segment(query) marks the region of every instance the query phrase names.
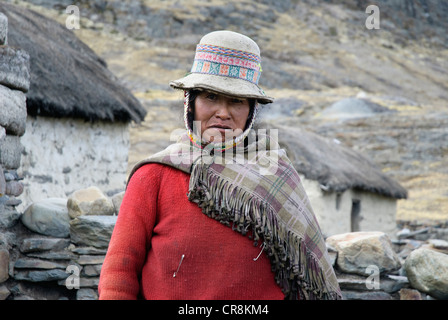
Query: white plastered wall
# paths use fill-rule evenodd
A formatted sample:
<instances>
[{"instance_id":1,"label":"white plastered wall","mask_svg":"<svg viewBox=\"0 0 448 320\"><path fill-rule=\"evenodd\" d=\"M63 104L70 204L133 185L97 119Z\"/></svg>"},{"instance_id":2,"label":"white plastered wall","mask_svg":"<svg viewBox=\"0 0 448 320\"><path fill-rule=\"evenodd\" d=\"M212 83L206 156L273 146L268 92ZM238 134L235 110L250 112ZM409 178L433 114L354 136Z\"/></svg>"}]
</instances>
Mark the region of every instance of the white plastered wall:
<instances>
[{"instance_id":1,"label":"white plastered wall","mask_svg":"<svg viewBox=\"0 0 448 320\"><path fill-rule=\"evenodd\" d=\"M125 185L129 146L129 124L125 123L95 122L88 122L76 119L60 119L44 117L28 117L25 135L20 138L24 148L19 172L24 178L24 192L19 198L22 202L18 209L24 209L33 202L50 197L60 197L65 198L74 191L92 186L97 186L104 192L124 190Z\"/></svg>"},{"instance_id":2,"label":"white plastered wall","mask_svg":"<svg viewBox=\"0 0 448 320\"><path fill-rule=\"evenodd\" d=\"M323 191L317 181L305 179L303 175L300 175L304 187L310 200L314 212L325 237L338 234L355 231L382 231L393 237L396 230L396 199L387 197L374 193L362 191L350 190L340 193ZM353 200L360 200L360 207L359 230L352 230L352 210Z\"/></svg>"}]
</instances>

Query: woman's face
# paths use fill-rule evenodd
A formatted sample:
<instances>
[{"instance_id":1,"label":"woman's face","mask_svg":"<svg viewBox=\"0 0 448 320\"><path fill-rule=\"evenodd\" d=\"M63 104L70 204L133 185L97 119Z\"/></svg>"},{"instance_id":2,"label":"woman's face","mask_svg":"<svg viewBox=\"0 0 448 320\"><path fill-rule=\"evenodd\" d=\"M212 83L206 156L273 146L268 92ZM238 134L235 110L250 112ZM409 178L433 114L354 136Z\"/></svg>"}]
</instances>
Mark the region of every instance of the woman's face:
<instances>
[{"instance_id":1,"label":"woman's face","mask_svg":"<svg viewBox=\"0 0 448 320\"><path fill-rule=\"evenodd\" d=\"M200 121L200 130L203 141L212 142L220 142L231 139L239 135L243 132L249 115L250 109L249 99L230 97L210 92L202 92L195 98L194 121Z\"/></svg>"}]
</instances>

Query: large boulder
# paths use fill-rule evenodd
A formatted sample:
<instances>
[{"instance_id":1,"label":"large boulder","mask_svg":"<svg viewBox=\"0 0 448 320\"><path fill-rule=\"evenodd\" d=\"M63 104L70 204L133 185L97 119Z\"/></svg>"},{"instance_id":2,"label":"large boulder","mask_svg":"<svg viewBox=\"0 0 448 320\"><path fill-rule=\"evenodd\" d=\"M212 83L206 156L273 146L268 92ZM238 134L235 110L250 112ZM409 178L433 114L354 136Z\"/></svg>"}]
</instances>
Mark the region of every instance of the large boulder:
<instances>
[{"instance_id":1,"label":"large boulder","mask_svg":"<svg viewBox=\"0 0 448 320\"><path fill-rule=\"evenodd\" d=\"M70 229L71 241L77 245L84 246L92 246L98 248L108 248L111 236L116 222L117 216L90 216L82 215L70 221Z\"/></svg>"},{"instance_id":2,"label":"large boulder","mask_svg":"<svg viewBox=\"0 0 448 320\"><path fill-rule=\"evenodd\" d=\"M48 198L32 204L26 209L21 219L22 223L32 231L45 235L62 238L67 238L70 234L70 227L69 225L70 219L67 208L67 199L59 198Z\"/></svg>"},{"instance_id":3,"label":"large boulder","mask_svg":"<svg viewBox=\"0 0 448 320\"><path fill-rule=\"evenodd\" d=\"M448 255L426 248L420 248L411 252L411 253L406 260L404 266L407 276L412 287L423 292L427 293L433 297L439 299L448 299Z\"/></svg>"},{"instance_id":4,"label":"large boulder","mask_svg":"<svg viewBox=\"0 0 448 320\"><path fill-rule=\"evenodd\" d=\"M366 276L370 276L373 270L377 270L381 273L397 270L401 267L401 263L400 259L393 249L389 237L384 232L354 232L350 233L340 234L329 237L326 241L329 245L336 249L338 253L336 263L342 272L358 274Z\"/></svg>"},{"instance_id":5,"label":"large boulder","mask_svg":"<svg viewBox=\"0 0 448 320\"><path fill-rule=\"evenodd\" d=\"M113 203L111 199L106 196L99 188L95 187L89 187L89 188L78 190L73 193L68 199L67 205L69 214L71 218L75 218L82 215L111 215L115 214L115 208Z\"/></svg>"}]
</instances>

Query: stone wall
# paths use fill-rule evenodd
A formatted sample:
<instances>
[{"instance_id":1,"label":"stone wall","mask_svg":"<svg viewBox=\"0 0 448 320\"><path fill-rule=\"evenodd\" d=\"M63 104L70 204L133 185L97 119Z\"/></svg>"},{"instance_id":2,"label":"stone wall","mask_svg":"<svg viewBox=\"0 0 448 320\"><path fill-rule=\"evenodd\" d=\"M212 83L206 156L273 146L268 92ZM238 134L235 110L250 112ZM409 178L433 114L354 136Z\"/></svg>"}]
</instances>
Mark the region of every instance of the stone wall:
<instances>
[{"instance_id":1,"label":"stone wall","mask_svg":"<svg viewBox=\"0 0 448 320\"><path fill-rule=\"evenodd\" d=\"M12 228L0 234L0 241L6 244L10 250L0 251L0 273L4 273L3 282L0 286L0 300L98 300L98 285L101 268L115 223L122 198L123 192L108 198L97 186L76 191L68 198L49 198L31 204L21 215Z\"/></svg>"},{"instance_id":2,"label":"stone wall","mask_svg":"<svg viewBox=\"0 0 448 320\"><path fill-rule=\"evenodd\" d=\"M29 62L29 54L19 48L9 47L8 42L8 18L0 12L0 299L4 294L6 289L3 283L9 279L9 268L11 241L14 237L14 233L8 230L14 227L21 214L15 208L21 202L16 198L23 193L23 185L17 171L20 166L22 147L20 140L25 131L27 114L25 93L29 90L30 83Z\"/></svg>"},{"instance_id":3,"label":"stone wall","mask_svg":"<svg viewBox=\"0 0 448 320\"><path fill-rule=\"evenodd\" d=\"M108 196L95 186L75 191L69 198L50 198L33 203L20 217L13 229L1 236L10 241L9 264L5 265L5 251L0 252L0 269L8 270L9 279L0 286L0 299L19 300L25 299L48 300L98 300L98 286L101 269L118 215L124 192L120 192L112 196ZM378 231L352 232L334 235L326 239L327 246L344 298L348 300L419 300L448 299L448 223L430 225L398 222L401 229L391 239L386 233Z\"/></svg>"},{"instance_id":4,"label":"stone wall","mask_svg":"<svg viewBox=\"0 0 448 320\"><path fill-rule=\"evenodd\" d=\"M25 93L28 91L30 83L29 64L29 55L21 49L8 46L7 41L7 32L8 22L6 16L0 13L0 206L14 207L17 203L16 199L23 191L23 186L17 174L17 169L20 167L22 147L20 138L25 133L27 113L26 106L26 98Z\"/></svg>"},{"instance_id":5,"label":"stone wall","mask_svg":"<svg viewBox=\"0 0 448 320\"><path fill-rule=\"evenodd\" d=\"M330 236L326 241L344 298L348 300L421 300L448 299L448 223L442 223L430 225L418 224L410 227L400 223L401 230L397 232L393 239L383 232L355 232Z\"/></svg>"}]
</instances>

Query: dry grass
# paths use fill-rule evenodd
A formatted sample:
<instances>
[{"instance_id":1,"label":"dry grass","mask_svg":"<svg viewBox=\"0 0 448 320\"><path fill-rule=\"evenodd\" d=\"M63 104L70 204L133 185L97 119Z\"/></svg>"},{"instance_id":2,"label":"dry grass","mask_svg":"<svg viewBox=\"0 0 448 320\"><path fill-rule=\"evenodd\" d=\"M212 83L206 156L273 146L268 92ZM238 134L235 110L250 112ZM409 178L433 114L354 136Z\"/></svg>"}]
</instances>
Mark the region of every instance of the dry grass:
<instances>
[{"instance_id":1,"label":"dry grass","mask_svg":"<svg viewBox=\"0 0 448 320\"><path fill-rule=\"evenodd\" d=\"M445 87L448 50L434 50L409 41L407 48L396 45L383 31L380 37L375 37L363 29L353 30L353 26L344 22L352 18L350 11L341 9L337 6L328 5L324 8L304 7L308 12L302 13L303 20L283 12L275 25L267 26L260 22L260 45L263 50L275 50L287 56L296 57L299 63L293 67L299 73L307 74L317 72L336 82L346 78L371 76L369 84L373 100L380 103L384 102L381 92L387 85L384 81L402 85L404 89L390 92L415 99L420 104L414 105L388 103L388 107L404 115L419 114L433 110L443 111L447 106L440 88ZM81 18L81 30L76 30L76 35L108 63L110 69L124 84L129 84L137 98L147 107L148 114L143 124L131 127L131 146L129 156L129 165L157 151L169 142L170 132L179 126L179 114L166 104L180 99L179 94L169 91L168 82L181 76L185 70L164 68L157 59L167 54L167 48L151 46L143 42L131 39L119 33L113 33L101 29L101 25L93 25L91 21ZM409 199L398 201L397 220L448 220L448 175L439 172L436 168L443 168L444 163L437 163L428 172L400 183L409 190ZM268 94L278 98L290 96L306 103L296 115L317 119L321 110L334 101L351 96L356 96L362 89L338 85L337 88L325 88L321 90L265 89ZM225 5L227 1L215 0L207 2L196 0L188 3L190 11L175 7L179 2L175 0L161 1L144 0L148 5L155 9L176 10L175 15L188 17L197 14L197 3L204 5ZM58 11L46 9L20 1L18 2L64 24L67 14ZM149 85L154 85L167 90L155 90ZM375 68L380 68L378 73L368 73ZM184 59L187 53L178 51ZM375 80L375 75L381 75L379 81ZM429 106L422 109L422 102ZM140 87L138 82L145 82ZM334 67L339 64L339 69Z\"/></svg>"},{"instance_id":2,"label":"dry grass","mask_svg":"<svg viewBox=\"0 0 448 320\"><path fill-rule=\"evenodd\" d=\"M403 183L403 186L407 188L409 192L409 198L405 200L399 200L397 208L397 219L402 220L439 220L448 221L448 174L446 174L435 172L429 172L428 174L413 178Z\"/></svg>"}]
</instances>

